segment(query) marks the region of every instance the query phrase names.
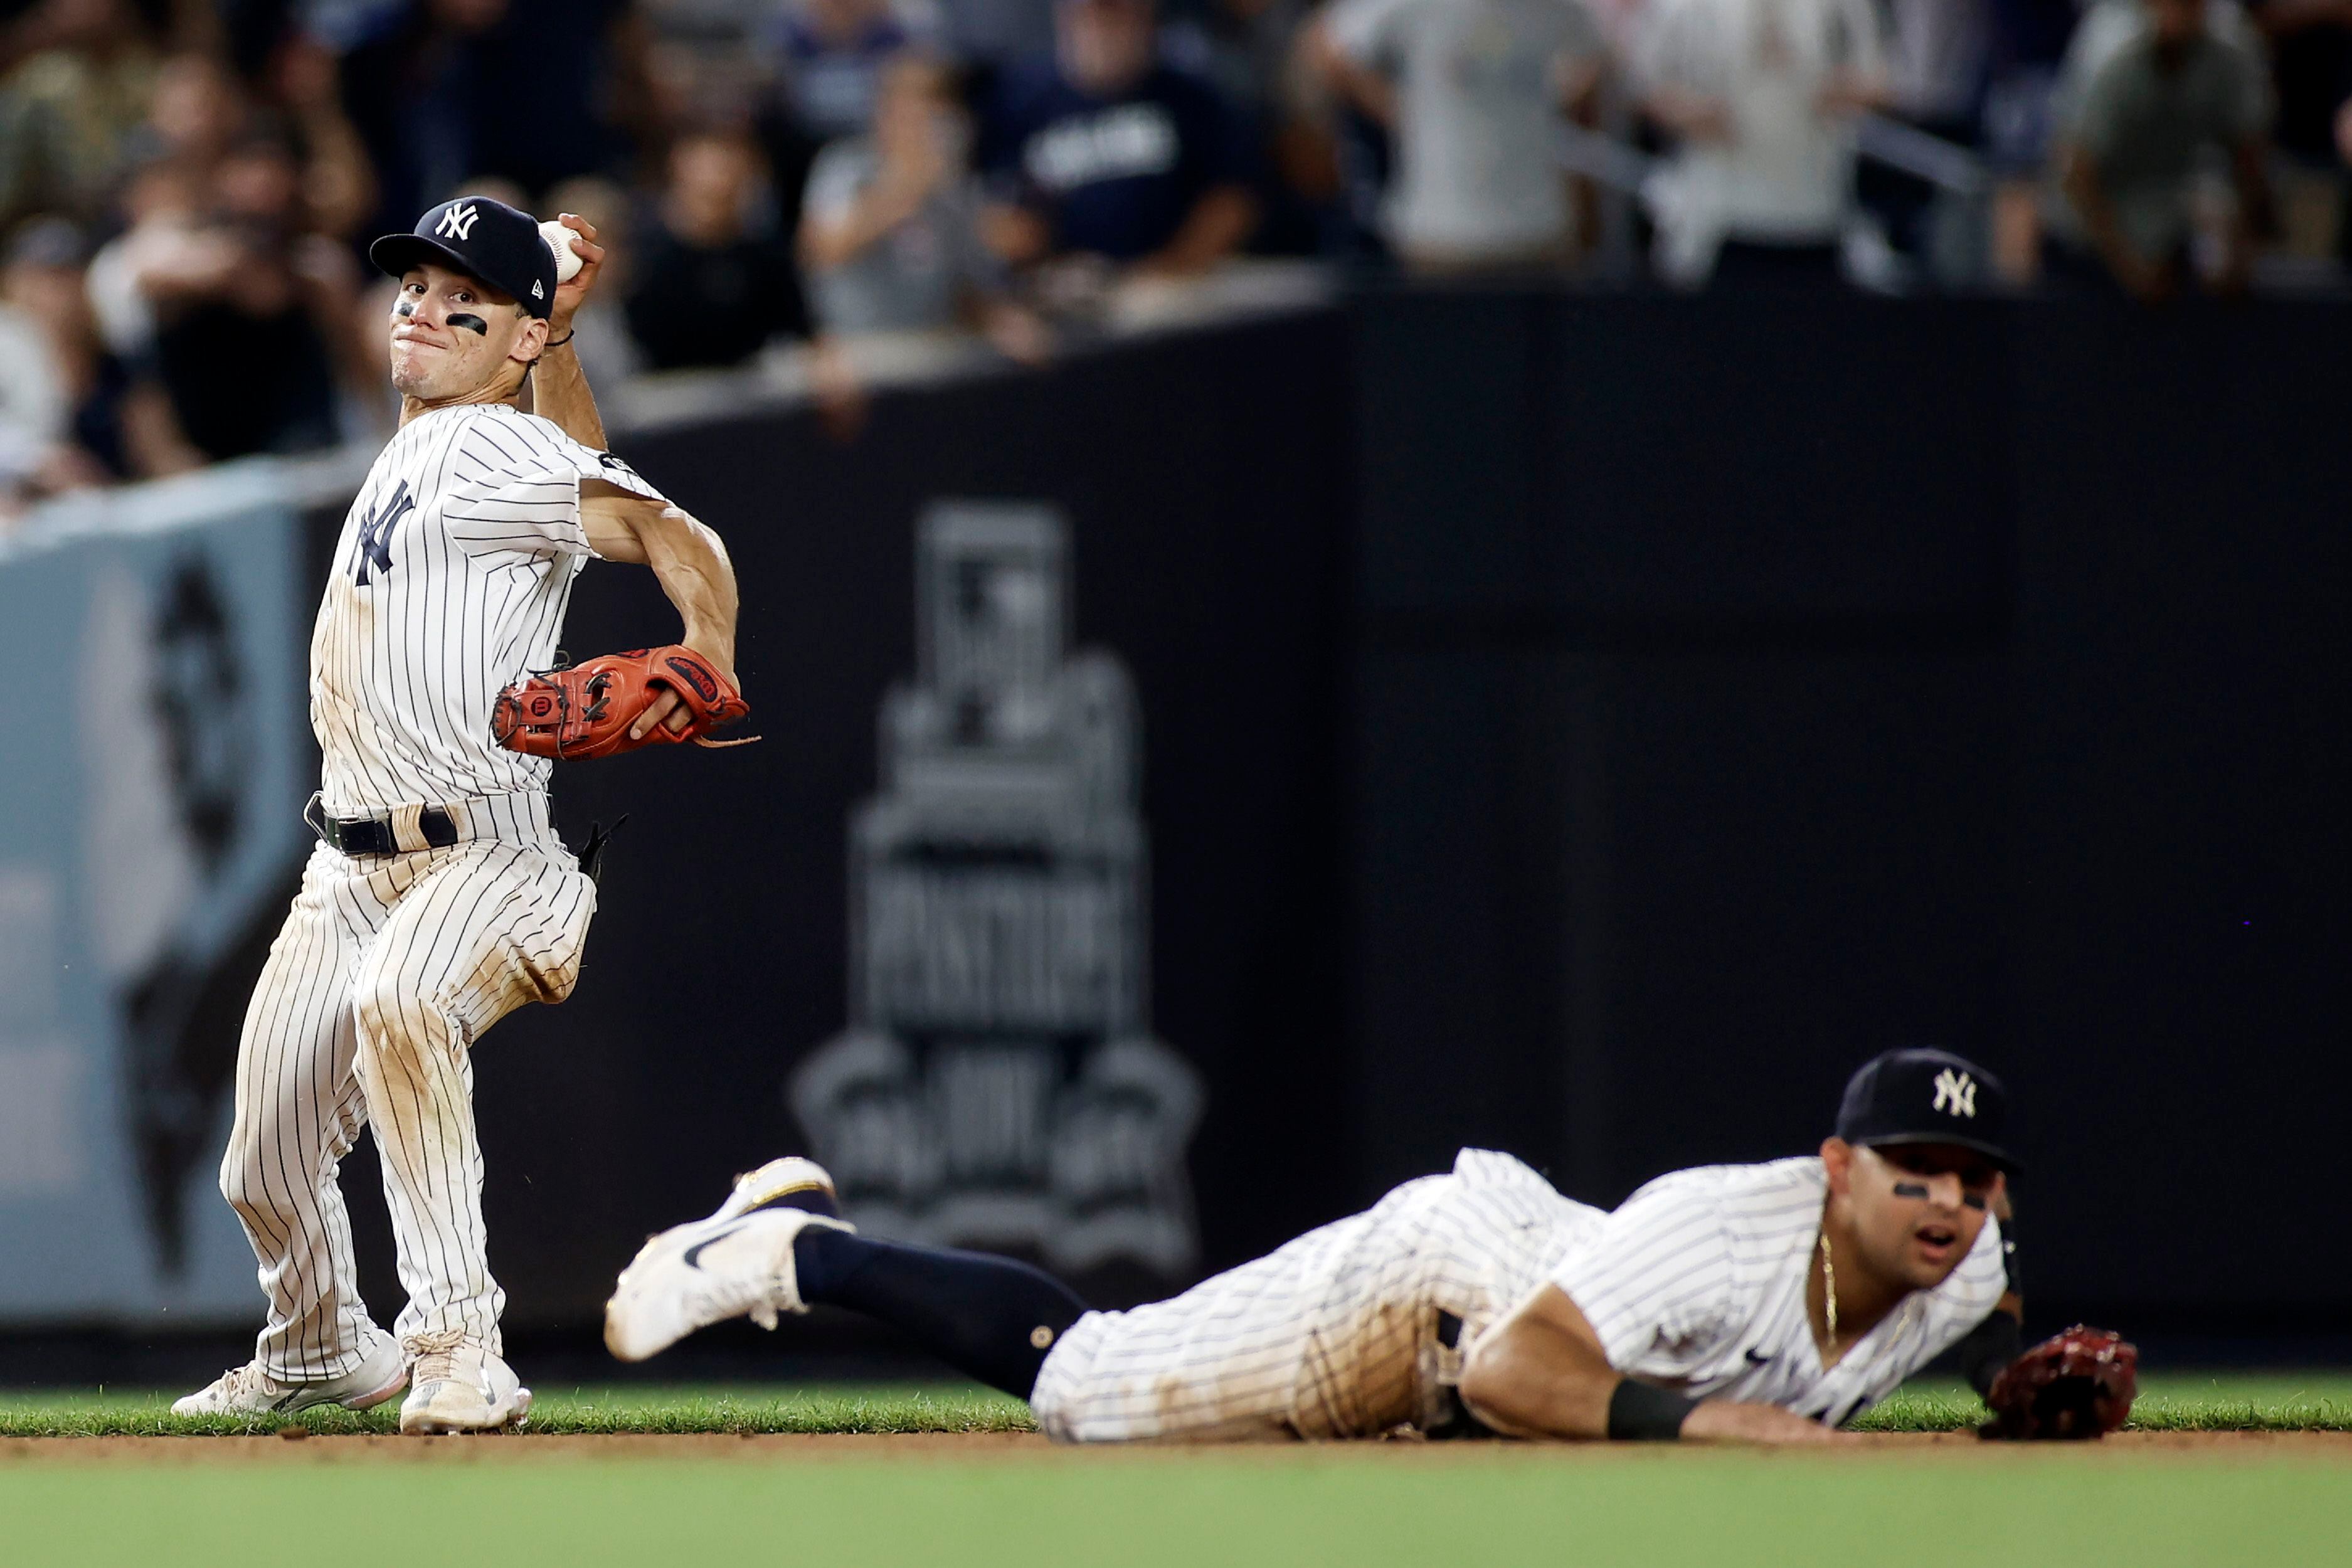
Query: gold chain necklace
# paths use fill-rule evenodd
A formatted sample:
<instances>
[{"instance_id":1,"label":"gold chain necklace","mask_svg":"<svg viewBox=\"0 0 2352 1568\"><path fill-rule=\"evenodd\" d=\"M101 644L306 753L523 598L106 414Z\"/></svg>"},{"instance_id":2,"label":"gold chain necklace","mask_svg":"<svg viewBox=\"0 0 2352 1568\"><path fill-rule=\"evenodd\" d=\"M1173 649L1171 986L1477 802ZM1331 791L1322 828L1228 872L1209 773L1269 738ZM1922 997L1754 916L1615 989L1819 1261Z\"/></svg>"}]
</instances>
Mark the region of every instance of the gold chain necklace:
<instances>
[{"instance_id":1,"label":"gold chain necklace","mask_svg":"<svg viewBox=\"0 0 2352 1568\"><path fill-rule=\"evenodd\" d=\"M1825 1288L1824 1316L1830 1349L1834 1352L1838 1337L1838 1305L1833 1266L1830 1243L1824 1228L1818 1240Z\"/></svg>"}]
</instances>

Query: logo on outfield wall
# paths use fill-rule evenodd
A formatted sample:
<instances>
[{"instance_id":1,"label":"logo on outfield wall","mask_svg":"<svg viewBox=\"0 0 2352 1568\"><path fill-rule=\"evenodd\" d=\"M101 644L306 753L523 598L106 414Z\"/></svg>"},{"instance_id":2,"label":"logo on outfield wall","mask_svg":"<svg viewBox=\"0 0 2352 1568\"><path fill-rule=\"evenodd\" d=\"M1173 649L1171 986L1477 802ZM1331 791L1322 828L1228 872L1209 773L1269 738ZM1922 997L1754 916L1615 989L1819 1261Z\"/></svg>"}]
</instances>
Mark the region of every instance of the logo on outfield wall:
<instances>
[{"instance_id":1,"label":"logo on outfield wall","mask_svg":"<svg viewBox=\"0 0 2352 1568\"><path fill-rule=\"evenodd\" d=\"M1066 526L1048 508L941 502L926 514L919 538L919 675L886 696L881 720L880 792L855 811L851 829L850 1026L800 1065L787 1089L794 1113L838 1184L847 1216L890 1238L1032 1250L1066 1270L1126 1260L1180 1276L1196 1262L1197 1237L1183 1156L1203 1101L1199 1074L1150 1031L1148 846L1139 813L1139 713L1124 667L1106 651L1064 652L1068 615Z\"/></svg>"}]
</instances>

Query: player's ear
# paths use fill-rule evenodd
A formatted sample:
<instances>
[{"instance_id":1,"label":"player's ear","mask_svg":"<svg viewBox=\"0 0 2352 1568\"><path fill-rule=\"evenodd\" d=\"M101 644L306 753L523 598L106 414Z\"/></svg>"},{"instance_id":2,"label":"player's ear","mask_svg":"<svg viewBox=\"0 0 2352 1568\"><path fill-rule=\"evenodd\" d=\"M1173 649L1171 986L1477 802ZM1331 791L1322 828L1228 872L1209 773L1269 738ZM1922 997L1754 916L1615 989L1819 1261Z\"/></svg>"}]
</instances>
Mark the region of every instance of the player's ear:
<instances>
[{"instance_id":1,"label":"player's ear","mask_svg":"<svg viewBox=\"0 0 2352 1568\"><path fill-rule=\"evenodd\" d=\"M546 319L524 313L522 319L522 327L509 349L509 357L527 364L534 363L544 352L549 335L549 323Z\"/></svg>"},{"instance_id":2,"label":"player's ear","mask_svg":"<svg viewBox=\"0 0 2352 1568\"><path fill-rule=\"evenodd\" d=\"M1819 1150L1832 1194L1844 1193L1849 1186L1855 1151L1853 1145L1839 1138L1832 1137L1823 1141Z\"/></svg>"}]
</instances>

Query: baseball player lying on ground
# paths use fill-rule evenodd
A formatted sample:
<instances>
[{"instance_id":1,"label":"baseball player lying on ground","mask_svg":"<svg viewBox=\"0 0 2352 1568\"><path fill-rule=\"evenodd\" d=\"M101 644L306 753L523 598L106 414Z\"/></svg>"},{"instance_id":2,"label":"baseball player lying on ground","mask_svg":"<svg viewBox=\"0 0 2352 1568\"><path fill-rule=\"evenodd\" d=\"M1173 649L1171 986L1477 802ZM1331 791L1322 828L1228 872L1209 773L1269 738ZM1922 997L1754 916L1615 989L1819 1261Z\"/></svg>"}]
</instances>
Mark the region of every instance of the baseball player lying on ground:
<instances>
[{"instance_id":1,"label":"baseball player lying on ground","mask_svg":"<svg viewBox=\"0 0 2352 1568\"><path fill-rule=\"evenodd\" d=\"M268 1310L253 1361L174 1405L180 1414L289 1412L325 1403L363 1409L401 1394L403 1432L491 1429L520 1421L531 1398L500 1354L501 1292L488 1268L469 1052L481 1035L518 1005L562 1002L573 989L596 897L597 837L576 859L551 826L548 760L689 738L745 710L732 683L737 590L720 542L603 449L605 437L569 335L603 258L589 224L568 218L578 275L561 284L552 245L531 217L487 198L464 197L428 212L413 233L377 240L371 258L401 284L389 326L390 374L403 402L400 429L375 462L344 526L312 637L311 713L324 769L305 818L320 839L255 992L241 1037L235 1119L220 1181L255 1249ZM604 660L533 681L527 672L551 665L572 583L588 557L649 564L685 623L684 645ZM364 1125L374 1129L408 1304L388 1335L360 1300L338 1165Z\"/></svg>"},{"instance_id":2,"label":"baseball player lying on ground","mask_svg":"<svg viewBox=\"0 0 2352 1568\"><path fill-rule=\"evenodd\" d=\"M1508 1155L1465 1150L1450 1173L1407 1182L1376 1205L1160 1304L1096 1312L1042 1271L1000 1258L868 1239L839 1218L830 1178L810 1161L786 1157L741 1178L716 1215L654 1237L623 1274L606 1310L608 1348L635 1362L709 1324L746 1313L764 1325L827 1302L895 1324L956 1368L1027 1401L1046 1434L1068 1442L1375 1437L1404 1427L1427 1435L1815 1443L1852 1440L1837 1430L1953 1345L2015 1436L2097 1436L2127 1412L2135 1352L2111 1337L2080 1330L2019 1356L2021 1303L1998 1219L2012 1160L2000 1141L2006 1098L1998 1080L1958 1056L1916 1048L1882 1054L1857 1071L1818 1156L1682 1171L1654 1180L1612 1213L1570 1201Z\"/></svg>"}]
</instances>

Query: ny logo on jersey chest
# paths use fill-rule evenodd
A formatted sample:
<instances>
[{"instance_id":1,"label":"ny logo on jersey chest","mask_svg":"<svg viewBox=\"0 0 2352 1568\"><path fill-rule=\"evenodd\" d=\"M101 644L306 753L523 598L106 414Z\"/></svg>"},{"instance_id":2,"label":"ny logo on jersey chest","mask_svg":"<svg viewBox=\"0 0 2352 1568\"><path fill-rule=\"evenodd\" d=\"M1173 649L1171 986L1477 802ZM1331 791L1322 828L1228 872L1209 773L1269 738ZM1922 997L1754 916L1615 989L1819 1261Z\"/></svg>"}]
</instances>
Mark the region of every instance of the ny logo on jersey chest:
<instances>
[{"instance_id":1,"label":"ny logo on jersey chest","mask_svg":"<svg viewBox=\"0 0 2352 1568\"><path fill-rule=\"evenodd\" d=\"M369 585L371 565L379 573L388 573L391 563L391 536L404 516L415 507L405 481L402 479L391 496L363 516L358 542L360 557L355 578L358 585Z\"/></svg>"}]
</instances>

